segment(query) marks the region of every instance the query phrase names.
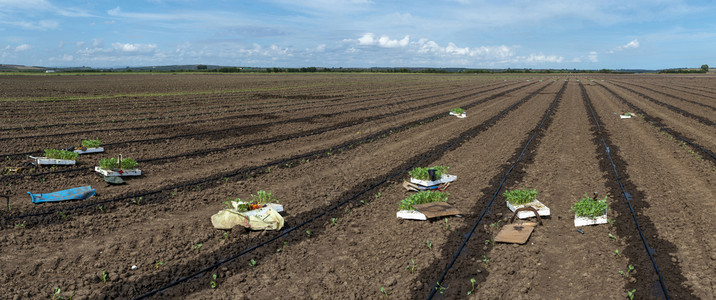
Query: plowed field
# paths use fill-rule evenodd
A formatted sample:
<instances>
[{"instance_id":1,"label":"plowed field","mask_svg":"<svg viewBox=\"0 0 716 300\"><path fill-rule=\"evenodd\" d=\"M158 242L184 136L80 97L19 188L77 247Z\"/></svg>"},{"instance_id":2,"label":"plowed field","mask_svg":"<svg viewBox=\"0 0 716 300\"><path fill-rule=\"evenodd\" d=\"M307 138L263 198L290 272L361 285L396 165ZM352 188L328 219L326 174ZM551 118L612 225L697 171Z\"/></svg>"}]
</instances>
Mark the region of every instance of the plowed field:
<instances>
[{"instance_id":1,"label":"plowed field","mask_svg":"<svg viewBox=\"0 0 716 300\"><path fill-rule=\"evenodd\" d=\"M137 74L111 76L2 76L0 88L0 193L10 197L0 211L0 296L9 299L67 298L80 299L260 299L295 298L330 299L424 298L513 299L621 299L633 291L636 299L716 299L716 76L534 76L338 74L147 75ZM448 189L449 201L462 215L423 221L396 219L397 204L410 194L401 186L411 168L435 165L450 166L449 173L459 177ZM238 226L228 231L214 229L209 217L225 207L223 201L248 198L260 190L272 191L284 207L285 227L280 231L251 231ZM536 188L539 200L552 209L525 245L493 243L493 236L511 215L502 192L519 188ZM63 149L78 145L81 139L101 139L106 152L79 156L75 166L32 167L20 172L9 171L49 148ZM570 206L586 193L609 197L609 224L576 228ZM137 160L143 175L111 187L94 169L100 159L120 156ZM28 193L46 193L90 185L98 194L86 200L33 204ZM461 120L447 114L454 107L464 107L468 117ZM627 112L636 114L628 120L618 116Z\"/></svg>"}]
</instances>

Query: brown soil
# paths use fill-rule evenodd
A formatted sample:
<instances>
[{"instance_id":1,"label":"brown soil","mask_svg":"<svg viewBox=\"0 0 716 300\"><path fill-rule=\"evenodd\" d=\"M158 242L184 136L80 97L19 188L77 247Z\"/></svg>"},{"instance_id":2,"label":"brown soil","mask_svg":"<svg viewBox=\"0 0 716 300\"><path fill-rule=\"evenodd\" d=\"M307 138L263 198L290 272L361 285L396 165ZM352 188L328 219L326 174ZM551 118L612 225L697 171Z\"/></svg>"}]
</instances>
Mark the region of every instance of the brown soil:
<instances>
[{"instance_id":1,"label":"brown soil","mask_svg":"<svg viewBox=\"0 0 716 300\"><path fill-rule=\"evenodd\" d=\"M587 77L345 74L285 75L246 75L15 76L0 92L12 117L1 123L2 167L20 164L26 155L51 147L66 148L85 138L98 138L106 144L106 153L81 156L76 167L36 168L23 174L2 174L0 192L9 194L12 209L0 212L0 290L9 298L47 298L59 287L62 297L80 299L133 298L161 289L152 298L222 299L311 298L425 298L431 293L479 218L481 222L441 283L437 297L482 299L509 298L525 299L560 298L617 299L636 288L637 298L660 298L661 287L600 138L605 137L645 238L653 253L670 296L675 299L716 297L716 243L712 218L716 162L689 146L681 145L640 118L622 120L612 113L631 109L615 93L673 130L711 150L716 150L716 133L713 128L616 86L623 85L687 111L699 106L663 94L686 98L696 96L682 91L698 85L707 91L715 78L669 77L674 89L659 89L654 78L621 76L590 82ZM400 186L412 166L447 165L459 179L449 187L449 202L461 211L463 216L422 222L396 219L397 203L409 194ZM271 190L286 208L286 232L256 232L238 228L225 232L211 227L210 216L223 208L222 201L249 196L259 190ZM493 244L491 224L504 224L510 215L501 193L513 188L535 188L552 213L524 245ZM575 229L569 207L586 192L609 196L614 223ZM108 186L92 169L99 159L120 154L137 159L144 174L122 186ZM99 194L85 201L32 204L26 192L48 192L91 184ZM452 107L466 107L468 117L460 120L446 114ZM92 124L71 125L96 115L107 115ZM588 103L592 105L602 130L597 132ZM31 113L56 108L55 113L41 118ZM120 117L107 112L107 104L121 108ZM694 101L710 106L708 97L696 97ZM620 275L630 264L636 269L627 276ZM140 116L136 122L121 121L132 115ZM497 189L508 170L512 170L501 189ZM524 156L511 168L526 145ZM209 285L216 273L216 288Z\"/></svg>"}]
</instances>

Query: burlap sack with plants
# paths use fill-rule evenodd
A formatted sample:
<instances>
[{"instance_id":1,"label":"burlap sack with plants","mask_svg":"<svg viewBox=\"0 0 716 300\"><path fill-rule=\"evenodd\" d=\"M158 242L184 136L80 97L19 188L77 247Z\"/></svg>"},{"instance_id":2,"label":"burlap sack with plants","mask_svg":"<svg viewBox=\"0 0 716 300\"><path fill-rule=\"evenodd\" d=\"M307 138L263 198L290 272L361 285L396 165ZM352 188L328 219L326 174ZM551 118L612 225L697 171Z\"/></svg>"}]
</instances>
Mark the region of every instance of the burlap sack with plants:
<instances>
[{"instance_id":1,"label":"burlap sack with plants","mask_svg":"<svg viewBox=\"0 0 716 300\"><path fill-rule=\"evenodd\" d=\"M252 215L248 216L234 209L224 209L211 217L212 225L217 229L222 229L227 230L239 225L252 230L280 230L284 225L284 219L277 211L271 208L268 208L260 214Z\"/></svg>"}]
</instances>

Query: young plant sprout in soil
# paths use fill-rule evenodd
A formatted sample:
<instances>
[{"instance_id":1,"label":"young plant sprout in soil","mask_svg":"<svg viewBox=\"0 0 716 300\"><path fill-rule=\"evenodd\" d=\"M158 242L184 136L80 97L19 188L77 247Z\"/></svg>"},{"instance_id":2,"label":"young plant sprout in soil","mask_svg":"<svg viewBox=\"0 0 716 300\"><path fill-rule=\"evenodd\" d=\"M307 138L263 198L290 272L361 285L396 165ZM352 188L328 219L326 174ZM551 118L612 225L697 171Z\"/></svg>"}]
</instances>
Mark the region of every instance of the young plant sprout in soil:
<instances>
[{"instance_id":1,"label":"young plant sprout in soil","mask_svg":"<svg viewBox=\"0 0 716 300\"><path fill-rule=\"evenodd\" d=\"M45 153L45 157L55 159L70 160L74 160L77 158L78 154L72 151L63 150L51 149L46 149L44 151Z\"/></svg>"},{"instance_id":2,"label":"young plant sprout in soil","mask_svg":"<svg viewBox=\"0 0 716 300\"><path fill-rule=\"evenodd\" d=\"M81 143L81 147L86 148L97 148L101 145L101 141L96 139L92 140L82 140Z\"/></svg>"},{"instance_id":3,"label":"young plant sprout in soil","mask_svg":"<svg viewBox=\"0 0 716 300\"><path fill-rule=\"evenodd\" d=\"M427 203L438 202L447 202L448 194L442 192L432 191L422 191L417 193L413 194L402 200L399 206L399 210L415 210L414 205Z\"/></svg>"},{"instance_id":4,"label":"young plant sprout in soil","mask_svg":"<svg viewBox=\"0 0 716 300\"><path fill-rule=\"evenodd\" d=\"M466 111L464 109L457 107L459 108L455 108L450 111L451 112L455 114L462 114Z\"/></svg>"},{"instance_id":5,"label":"young plant sprout in soil","mask_svg":"<svg viewBox=\"0 0 716 300\"><path fill-rule=\"evenodd\" d=\"M434 166L432 167L427 167L423 168L421 167L417 167L409 171L409 175L413 178L420 180L431 180L429 174L428 170L432 169L436 170L435 173L435 178L440 179L444 173L444 172L448 170L450 168L447 166Z\"/></svg>"},{"instance_id":6,"label":"young plant sprout in soil","mask_svg":"<svg viewBox=\"0 0 716 300\"><path fill-rule=\"evenodd\" d=\"M536 189L516 189L518 190L507 191L503 193L503 194L511 204L515 206L517 205L521 205L529 203L535 200L537 196L538 192Z\"/></svg>"},{"instance_id":7,"label":"young plant sprout in soil","mask_svg":"<svg viewBox=\"0 0 716 300\"><path fill-rule=\"evenodd\" d=\"M595 219L606 214L608 209L607 196L602 199L593 199L589 197L588 193L584 193L586 195L577 202L573 204L570 210L571 211L575 212L576 215L580 217L586 217L591 219Z\"/></svg>"}]
</instances>

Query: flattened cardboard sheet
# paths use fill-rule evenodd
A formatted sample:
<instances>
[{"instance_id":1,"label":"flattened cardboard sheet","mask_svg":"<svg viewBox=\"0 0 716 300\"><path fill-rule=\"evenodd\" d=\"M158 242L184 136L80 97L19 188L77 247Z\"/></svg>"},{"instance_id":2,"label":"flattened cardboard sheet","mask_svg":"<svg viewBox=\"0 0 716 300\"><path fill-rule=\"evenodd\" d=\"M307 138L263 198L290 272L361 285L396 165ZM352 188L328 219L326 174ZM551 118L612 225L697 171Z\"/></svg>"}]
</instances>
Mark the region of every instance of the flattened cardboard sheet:
<instances>
[{"instance_id":1,"label":"flattened cardboard sheet","mask_svg":"<svg viewBox=\"0 0 716 300\"><path fill-rule=\"evenodd\" d=\"M446 216L459 215L460 211L455 208L451 205L445 202L432 202L434 203L429 203L414 205L414 208L425 215L428 219L433 218Z\"/></svg>"},{"instance_id":2,"label":"flattened cardboard sheet","mask_svg":"<svg viewBox=\"0 0 716 300\"><path fill-rule=\"evenodd\" d=\"M537 224L535 223L525 223L521 224L510 224L504 225L500 232L499 232L495 238L495 242L525 244L529 238L534 229Z\"/></svg>"}]
</instances>

